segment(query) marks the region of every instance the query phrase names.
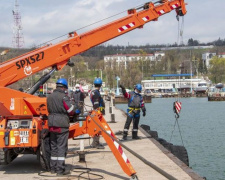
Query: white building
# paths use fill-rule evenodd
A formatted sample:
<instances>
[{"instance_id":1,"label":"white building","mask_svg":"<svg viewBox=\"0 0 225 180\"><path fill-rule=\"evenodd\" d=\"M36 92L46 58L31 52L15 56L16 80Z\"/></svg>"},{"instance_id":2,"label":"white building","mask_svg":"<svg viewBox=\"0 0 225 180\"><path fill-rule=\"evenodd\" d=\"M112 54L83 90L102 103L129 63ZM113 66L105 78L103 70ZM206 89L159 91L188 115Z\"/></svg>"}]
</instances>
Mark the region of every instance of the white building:
<instances>
[{"instance_id":1,"label":"white building","mask_svg":"<svg viewBox=\"0 0 225 180\"><path fill-rule=\"evenodd\" d=\"M124 54L110 55L104 56L104 59L105 67L110 66L111 66L111 68L116 65L124 67L125 70L127 68L128 63L134 60L138 60L151 61L161 61L162 57L165 56L165 53L161 52L157 52L154 54L148 54L141 56L143 55L137 54Z\"/></svg>"},{"instance_id":2,"label":"white building","mask_svg":"<svg viewBox=\"0 0 225 180\"><path fill-rule=\"evenodd\" d=\"M204 83L208 85L211 83L201 79L186 79L182 78L180 79L172 79L154 80L142 80L141 82L143 86L144 91L146 90L150 90L153 92L164 92L167 90L171 90L174 88L181 89L185 89L189 90L192 88L193 90L197 88L200 83Z\"/></svg>"},{"instance_id":3,"label":"white building","mask_svg":"<svg viewBox=\"0 0 225 180\"><path fill-rule=\"evenodd\" d=\"M220 58L225 58L225 53L219 53L218 56Z\"/></svg>"},{"instance_id":4,"label":"white building","mask_svg":"<svg viewBox=\"0 0 225 180\"><path fill-rule=\"evenodd\" d=\"M202 54L203 65L204 63L208 69L209 66L209 63L213 56L216 56L216 53L208 53L210 52Z\"/></svg>"}]
</instances>

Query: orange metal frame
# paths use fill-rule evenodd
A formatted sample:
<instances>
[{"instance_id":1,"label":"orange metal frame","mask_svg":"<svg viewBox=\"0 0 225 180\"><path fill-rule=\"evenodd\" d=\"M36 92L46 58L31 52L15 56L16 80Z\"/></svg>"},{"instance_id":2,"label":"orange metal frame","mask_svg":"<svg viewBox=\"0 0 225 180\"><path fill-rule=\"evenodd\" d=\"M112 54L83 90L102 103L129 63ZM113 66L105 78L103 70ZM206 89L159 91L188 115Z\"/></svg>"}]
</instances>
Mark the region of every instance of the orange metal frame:
<instances>
[{"instance_id":1,"label":"orange metal frame","mask_svg":"<svg viewBox=\"0 0 225 180\"><path fill-rule=\"evenodd\" d=\"M128 10L127 16L105 25L85 33L79 35L75 32L69 34L69 38L54 45L50 44L7 61L0 64L0 128L0 139L4 139L0 143L0 148L31 147L36 150L40 144L40 133L42 129L48 128L47 121L42 119L43 116L48 114L46 106L46 98L42 98L8 88L6 86L14 83L28 76L36 73L46 68L53 67L57 67L57 70L61 70L68 62L71 57L87 50L104 42L124 34L138 28L142 28L146 23L157 20L161 16L175 9L178 15L186 15L185 0L163 0L161 4L155 6L153 3L146 3L143 9L139 11L135 9ZM93 137L96 134L101 134L104 138L110 148L118 161L124 172L130 176L136 173L119 144L109 136L115 137L113 133L103 117L98 111L92 111L90 115L89 115L81 128L78 123L71 125L69 138L75 137L84 134L88 134ZM9 131L6 127L7 120L12 118L20 120L22 118L32 118L32 125L33 129L12 129L9 133L10 142L8 146L5 146L4 137L5 132ZM19 135L18 137L19 131L29 131L29 143L24 144L20 144ZM104 129L110 136L107 135L102 129Z\"/></svg>"}]
</instances>

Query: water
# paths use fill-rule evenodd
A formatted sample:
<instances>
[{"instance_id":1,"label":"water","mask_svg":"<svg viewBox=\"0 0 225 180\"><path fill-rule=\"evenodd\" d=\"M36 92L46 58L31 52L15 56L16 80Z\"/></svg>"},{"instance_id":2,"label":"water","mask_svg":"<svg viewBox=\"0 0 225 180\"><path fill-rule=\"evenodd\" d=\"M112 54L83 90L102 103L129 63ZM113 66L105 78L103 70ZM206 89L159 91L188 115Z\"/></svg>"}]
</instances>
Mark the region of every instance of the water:
<instances>
[{"instance_id":1,"label":"water","mask_svg":"<svg viewBox=\"0 0 225 180\"><path fill-rule=\"evenodd\" d=\"M189 159L189 166L198 174L202 177L205 177L209 180L225 180L225 141L224 143L225 135L225 101L217 102L210 102L205 98L181 98L180 100L182 103L182 108L180 113L180 117L178 120L184 145L188 151ZM151 103L146 104L147 114L145 117L141 117L140 124L145 124L150 126L151 130L158 132L158 136L170 142L171 135L174 128L175 119L173 109L172 107L175 100L174 98L153 98ZM175 145L182 145L181 137L177 126L176 124L171 141ZM125 111L126 111L127 105L123 104L119 104L121 105L116 105L116 107Z\"/></svg>"}]
</instances>

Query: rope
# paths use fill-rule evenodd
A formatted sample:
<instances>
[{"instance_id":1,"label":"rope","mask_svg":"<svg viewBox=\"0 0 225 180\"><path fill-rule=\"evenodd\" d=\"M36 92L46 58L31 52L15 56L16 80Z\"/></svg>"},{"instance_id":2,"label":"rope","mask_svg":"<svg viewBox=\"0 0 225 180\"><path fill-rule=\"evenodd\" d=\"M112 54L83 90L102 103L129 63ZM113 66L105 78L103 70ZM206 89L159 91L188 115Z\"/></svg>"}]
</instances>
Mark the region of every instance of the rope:
<instances>
[{"instance_id":1,"label":"rope","mask_svg":"<svg viewBox=\"0 0 225 180\"><path fill-rule=\"evenodd\" d=\"M178 126L178 127L181 139L183 147L184 145L182 135L180 129L180 127L178 121L179 116L176 114L175 117L175 121L172 133L170 139L169 143L171 143L172 137L175 129L176 123Z\"/></svg>"}]
</instances>

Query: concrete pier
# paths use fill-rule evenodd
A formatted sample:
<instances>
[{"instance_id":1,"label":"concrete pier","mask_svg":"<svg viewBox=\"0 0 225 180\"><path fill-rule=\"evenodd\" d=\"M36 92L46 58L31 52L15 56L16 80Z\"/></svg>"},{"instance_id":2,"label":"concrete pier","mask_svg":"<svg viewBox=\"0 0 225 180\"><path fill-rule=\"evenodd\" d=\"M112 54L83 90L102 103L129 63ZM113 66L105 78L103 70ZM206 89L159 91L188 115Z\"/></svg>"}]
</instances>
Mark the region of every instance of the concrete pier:
<instances>
[{"instance_id":1,"label":"concrete pier","mask_svg":"<svg viewBox=\"0 0 225 180\"><path fill-rule=\"evenodd\" d=\"M54 174L50 174L49 172L42 172L35 155L21 155L8 166L0 166L0 175L1 179L10 180L14 179L18 180L31 179L79 179L78 176L93 179L100 179L100 176L107 180L129 180L130 178L124 172L106 143L102 137L100 139L106 149L101 149L91 148L90 146L92 139L84 139L85 162L79 162L80 159L78 153L80 149L80 140L69 140L69 147L66 160L67 168L71 170L71 175L64 177L58 177ZM200 180L204 180L201 177L172 154L154 139L147 134L140 128L138 134L141 138L140 140L132 140L131 135L131 131L129 131L128 140L123 143L132 150L170 175L179 180L189 180L193 179ZM123 150L137 173L139 180L164 180L168 179L146 164L129 152L123 148ZM122 132L126 117L125 113L113 107L113 111L115 115L115 123L110 123L111 115L108 111L109 106L109 102L106 102L106 113L105 118L114 133ZM85 98L85 104L90 106L89 98ZM79 169L81 168L88 168L89 172L88 174L86 169ZM122 135L115 135L120 139ZM91 107L87 107L88 110L91 110ZM41 177L39 174L41 171ZM85 135L84 137L89 137Z\"/></svg>"}]
</instances>

